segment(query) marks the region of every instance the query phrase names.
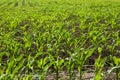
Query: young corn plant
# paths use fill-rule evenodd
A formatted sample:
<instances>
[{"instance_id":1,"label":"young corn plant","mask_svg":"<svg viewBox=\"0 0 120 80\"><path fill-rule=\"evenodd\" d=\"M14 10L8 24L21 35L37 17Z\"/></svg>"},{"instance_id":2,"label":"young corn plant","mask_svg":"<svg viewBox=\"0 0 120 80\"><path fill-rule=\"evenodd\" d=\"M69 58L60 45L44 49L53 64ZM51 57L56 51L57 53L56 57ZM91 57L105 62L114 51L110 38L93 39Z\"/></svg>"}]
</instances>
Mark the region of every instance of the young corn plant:
<instances>
[{"instance_id":1,"label":"young corn plant","mask_svg":"<svg viewBox=\"0 0 120 80\"><path fill-rule=\"evenodd\" d=\"M13 76L12 71L14 70L16 62L15 61L14 57L13 56L9 59L8 64L8 66L6 70L6 74L7 76L5 77L10 77L8 78L13 79L14 74ZM4 78L3 77L3 79L4 79Z\"/></svg>"},{"instance_id":2,"label":"young corn plant","mask_svg":"<svg viewBox=\"0 0 120 80\"><path fill-rule=\"evenodd\" d=\"M82 79L82 73L83 75L82 70L83 66L85 62L93 53L95 49L96 48L88 49L81 49L80 51L80 48L76 48L78 49L75 49L76 54L77 52L76 57L76 61L78 65L78 70L80 77L79 75L79 79Z\"/></svg>"},{"instance_id":3,"label":"young corn plant","mask_svg":"<svg viewBox=\"0 0 120 80\"><path fill-rule=\"evenodd\" d=\"M24 35L23 39L25 44L24 45L25 53L29 53L27 52L29 51L32 44L32 42L33 36L29 34L26 32L24 32L25 37Z\"/></svg>"},{"instance_id":4,"label":"young corn plant","mask_svg":"<svg viewBox=\"0 0 120 80\"><path fill-rule=\"evenodd\" d=\"M16 66L14 70L12 72L12 76L13 80L14 78L16 75L16 74L22 73L22 69L24 68L24 63L25 59L24 59L22 54L21 54L14 60L17 62L15 66ZM18 72L19 72L20 73L18 73Z\"/></svg>"},{"instance_id":5,"label":"young corn plant","mask_svg":"<svg viewBox=\"0 0 120 80\"><path fill-rule=\"evenodd\" d=\"M116 66L115 65L116 69L115 72L116 70L116 80L119 80L120 78L120 58L118 58L114 56L113 55L113 60Z\"/></svg>"},{"instance_id":6,"label":"young corn plant","mask_svg":"<svg viewBox=\"0 0 120 80\"><path fill-rule=\"evenodd\" d=\"M56 57L56 59L53 55L49 54L50 63L52 64L55 70L56 75L55 73L56 76L55 77L56 80L59 80L59 74L60 72L63 68L65 64L64 63L64 59L59 59L61 58L57 55ZM57 50L57 53L55 54L58 54L59 50Z\"/></svg>"},{"instance_id":7,"label":"young corn plant","mask_svg":"<svg viewBox=\"0 0 120 80\"><path fill-rule=\"evenodd\" d=\"M40 75L39 79L42 80L44 80L47 73L48 69L52 64L51 61L49 64L48 61L48 57L44 57L46 58L41 58L41 59L37 61L38 66L40 70Z\"/></svg>"},{"instance_id":8,"label":"young corn plant","mask_svg":"<svg viewBox=\"0 0 120 80\"><path fill-rule=\"evenodd\" d=\"M103 79L102 70L104 66L106 59L107 58L101 58L101 56L100 54L98 58L95 62L95 73L96 77L95 75L95 80L102 80Z\"/></svg>"},{"instance_id":9,"label":"young corn plant","mask_svg":"<svg viewBox=\"0 0 120 80\"><path fill-rule=\"evenodd\" d=\"M69 77L69 80L73 80L74 76L74 72L75 62L75 55L77 54L71 54L73 53L69 52L68 51L69 57L67 60L68 62L64 65L66 65Z\"/></svg>"}]
</instances>

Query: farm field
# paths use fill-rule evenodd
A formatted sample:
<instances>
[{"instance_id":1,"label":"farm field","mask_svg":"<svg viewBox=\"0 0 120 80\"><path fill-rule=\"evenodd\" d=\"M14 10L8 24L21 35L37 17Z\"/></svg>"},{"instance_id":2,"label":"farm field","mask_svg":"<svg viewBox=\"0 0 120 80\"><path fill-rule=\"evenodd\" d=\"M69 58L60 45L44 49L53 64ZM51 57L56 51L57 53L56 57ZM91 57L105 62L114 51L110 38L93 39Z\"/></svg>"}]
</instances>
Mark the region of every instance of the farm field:
<instances>
[{"instance_id":1,"label":"farm field","mask_svg":"<svg viewBox=\"0 0 120 80\"><path fill-rule=\"evenodd\" d=\"M0 0L0 80L120 80L120 0Z\"/></svg>"}]
</instances>

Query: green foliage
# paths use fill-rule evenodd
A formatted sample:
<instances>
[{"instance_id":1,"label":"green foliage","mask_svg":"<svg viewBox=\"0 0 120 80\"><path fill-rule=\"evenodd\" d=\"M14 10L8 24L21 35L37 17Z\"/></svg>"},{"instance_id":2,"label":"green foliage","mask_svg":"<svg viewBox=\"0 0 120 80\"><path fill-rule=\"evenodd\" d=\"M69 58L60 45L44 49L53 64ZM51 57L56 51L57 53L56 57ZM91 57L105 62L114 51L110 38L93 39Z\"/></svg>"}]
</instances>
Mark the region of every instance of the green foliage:
<instances>
[{"instance_id":1,"label":"green foliage","mask_svg":"<svg viewBox=\"0 0 120 80\"><path fill-rule=\"evenodd\" d=\"M95 69L95 75L94 79L99 80L104 79L104 72L107 76L112 72L116 72L116 79L119 80L120 76L120 32L120 9L119 5L120 1L118 0L61 0L0 0L0 80L13 80L20 79L31 80L33 79L46 80L47 76L53 73L56 80L62 79L59 74L63 71L65 71L68 80L82 79L84 73L88 69L83 70L85 65L94 65ZM106 66L112 68L105 73L103 69ZM79 77L75 72L79 73ZM92 58L92 62L90 61Z\"/></svg>"}]
</instances>

